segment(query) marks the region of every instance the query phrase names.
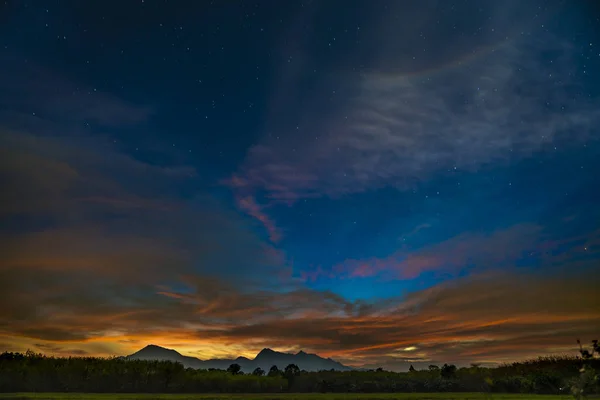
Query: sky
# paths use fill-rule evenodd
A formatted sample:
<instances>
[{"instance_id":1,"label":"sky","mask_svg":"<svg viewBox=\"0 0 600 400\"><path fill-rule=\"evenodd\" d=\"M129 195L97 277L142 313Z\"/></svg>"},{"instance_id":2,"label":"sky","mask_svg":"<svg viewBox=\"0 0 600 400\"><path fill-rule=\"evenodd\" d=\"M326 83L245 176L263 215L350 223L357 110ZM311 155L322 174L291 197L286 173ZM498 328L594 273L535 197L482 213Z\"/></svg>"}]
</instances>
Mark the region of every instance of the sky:
<instances>
[{"instance_id":1,"label":"sky","mask_svg":"<svg viewBox=\"0 0 600 400\"><path fill-rule=\"evenodd\" d=\"M129 354L150 343L202 358L254 356L265 346L280 351L309 351L350 365L402 370L437 363L502 363L550 354L576 354L576 340L590 341L600 332L600 297L597 293L600 249L600 7L593 1L522 0L323 1L27 0L0 2L0 276L0 351L32 350L46 354L108 356Z\"/></svg>"}]
</instances>

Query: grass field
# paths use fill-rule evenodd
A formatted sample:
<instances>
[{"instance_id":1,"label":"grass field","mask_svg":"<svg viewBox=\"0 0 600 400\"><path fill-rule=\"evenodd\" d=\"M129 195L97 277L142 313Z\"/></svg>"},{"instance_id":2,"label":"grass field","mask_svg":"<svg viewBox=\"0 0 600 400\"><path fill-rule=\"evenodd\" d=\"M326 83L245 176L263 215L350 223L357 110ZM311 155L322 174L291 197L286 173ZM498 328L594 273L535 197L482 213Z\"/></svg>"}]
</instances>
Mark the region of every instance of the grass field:
<instances>
[{"instance_id":1,"label":"grass field","mask_svg":"<svg viewBox=\"0 0 600 400\"><path fill-rule=\"evenodd\" d=\"M501 394L486 395L481 393L401 393L391 394L387 393L381 394L337 394L333 393L321 394L316 393L302 394L97 394L75 393L14 393L10 394L0 394L0 399L23 400L144 400L395 400L504 400L567 400L571 397L566 395L558 396L539 395Z\"/></svg>"}]
</instances>

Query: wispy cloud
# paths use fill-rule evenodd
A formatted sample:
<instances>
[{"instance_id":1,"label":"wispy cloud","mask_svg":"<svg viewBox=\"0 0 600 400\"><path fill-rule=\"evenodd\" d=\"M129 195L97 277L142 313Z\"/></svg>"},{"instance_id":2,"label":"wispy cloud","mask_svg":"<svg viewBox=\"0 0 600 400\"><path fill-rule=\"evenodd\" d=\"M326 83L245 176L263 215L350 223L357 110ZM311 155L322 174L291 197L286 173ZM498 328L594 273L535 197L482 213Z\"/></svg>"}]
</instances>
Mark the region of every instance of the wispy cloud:
<instances>
[{"instance_id":1,"label":"wispy cloud","mask_svg":"<svg viewBox=\"0 0 600 400\"><path fill-rule=\"evenodd\" d=\"M237 175L245 191L268 203L293 203L299 199L325 196L334 197L387 187L403 190L436 176L464 171L476 171L491 165L507 165L541 152L556 152L593 139L593 131L600 120L600 105L597 100L585 96L584 77L579 67L579 51L574 44L546 30L528 27L521 32L513 31L510 37L496 37L481 46L455 48L459 59L408 73L396 52L397 46L425 58L399 34L394 35L394 46L384 40L372 50L379 55L369 68L345 73L326 87L335 86L334 92L324 92L322 86L310 93L302 92L302 99L313 98L320 109L308 102L287 119L295 122L277 124L259 145L250 150L245 163ZM508 18L509 12L491 7L492 18ZM388 22L388 31L402 30L399 23ZM513 13L524 6L511 3ZM429 33L425 24L419 28ZM435 52L436 47L426 49Z\"/></svg>"},{"instance_id":2,"label":"wispy cloud","mask_svg":"<svg viewBox=\"0 0 600 400\"><path fill-rule=\"evenodd\" d=\"M310 281L321 279L340 279L363 278L377 276L383 279L414 279L427 272L439 273L449 275L456 275L468 269L473 270L501 269L513 266L520 261L540 256L540 250L547 249L554 246L544 239L541 227L534 224L520 224L488 233L478 232L470 232L461 234L440 242L415 249L404 246L389 256L381 258L375 257L367 259L349 259L330 268L319 267L305 272L304 278Z\"/></svg>"},{"instance_id":3,"label":"wispy cloud","mask_svg":"<svg viewBox=\"0 0 600 400\"><path fill-rule=\"evenodd\" d=\"M238 198L237 203L239 207L250 215L258 220L264 225L268 232L270 240L276 243L281 239L281 235L278 228L269 216L265 213L260 205L256 201L254 197L248 196L246 197Z\"/></svg>"},{"instance_id":4,"label":"wispy cloud","mask_svg":"<svg viewBox=\"0 0 600 400\"><path fill-rule=\"evenodd\" d=\"M591 131L600 116L594 101L583 99L573 102L579 86L574 50L569 44L547 38L543 40L516 39L502 44L481 58L461 68L451 69L431 77L403 76L376 73L364 74L359 81L356 95L341 112L336 112L314 129L321 138L291 157L289 148L282 147L250 155L247 177L254 184L271 191L271 196L290 198L292 193L302 197L316 194L335 195L387 186L403 188L436 172L458 169L477 169L488 163L503 162L525 157L568 139L572 141L589 139ZM311 181L290 179L293 174L279 172L284 170L297 171L298 175L317 177ZM540 56L547 51L555 54L551 64ZM264 187L263 182L270 182L269 187Z\"/></svg>"},{"instance_id":5,"label":"wispy cloud","mask_svg":"<svg viewBox=\"0 0 600 400\"><path fill-rule=\"evenodd\" d=\"M93 354L106 354L107 349L117 353L129 352L148 343L177 343L182 352L208 357L220 354L228 346L235 346L240 354L251 355L264 346L286 349L303 348L355 364L383 363L390 368L405 368L407 362L420 357L425 362L497 362L539 355L560 348L575 352L574 338L590 339L600 324L598 297L592 280L580 274L536 276L511 272L497 272L439 285L404 297L372 303L352 302L332 293L302 289L283 292L245 288L203 275L186 275L172 285L152 285L152 279L138 284L126 283L121 277L109 280L85 273L64 275L22 268L17 279L3 279L3 293L10 295L11 302L2 304L0 336L12 343L36 343L63 348L87 349L91 343L104 344L105 350L86 350ZM406 347L417 347L414 355L406 356ZM54 351L48 346L45 351L63 355L62 349Z\"/></svg>"},{"instance_id":6,"label":"wispy cloud","mask_svg":"<svg viewBox=\"0 0 600 400\"><path fill-rule=\"evenodd\" d=\"M201 332L201 336L230 337L232 342L249 338L263 338L264 342L283 344L293 343L350 360L369 362L410 346L418 347L427 359L436 360L469 362L474 360L493 361L538 355L544 348L569 347L577 335L588 336L593 335L600 321L600 315L594 310L593 289L579 277L536 278L524 275L498 274L485 278L469 279L436 287L413 295L391 307L384 308L376 307L363 316L331 316L311 319L311 324L302 319L271 320L267 322L233 327L225 332ZM403 360L399 357L397 363L402 366ZM540 308L548 311L540 314Z\"/></svg>"}]
</instances>

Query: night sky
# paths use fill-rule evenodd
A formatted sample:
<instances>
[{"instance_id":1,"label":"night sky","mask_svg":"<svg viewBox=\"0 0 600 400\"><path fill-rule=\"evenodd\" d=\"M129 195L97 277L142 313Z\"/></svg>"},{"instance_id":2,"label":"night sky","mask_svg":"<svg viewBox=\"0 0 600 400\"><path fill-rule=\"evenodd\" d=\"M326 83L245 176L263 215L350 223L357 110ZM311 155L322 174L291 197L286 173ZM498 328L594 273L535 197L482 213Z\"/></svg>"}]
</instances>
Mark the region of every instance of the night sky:
<instances>
[{"instance_id":1,"label":"night sky","mask_svg":"<svg viewBox=\"0 0 600 400\"><path fill-rule=\"evenodd\" d=\"M588 341L600 332L600 297L597 292L600 263L600 5L581 0L257 1L96 0L88 1L1 1L0 13L0 350L33 351L57 355L123 356L153 342L199 358L253 356L265 346L282 351L308 351L346 363L401 370L435 363L506 362L552 353L575 354L576 340Z\"/></svg>"}]
</instances>

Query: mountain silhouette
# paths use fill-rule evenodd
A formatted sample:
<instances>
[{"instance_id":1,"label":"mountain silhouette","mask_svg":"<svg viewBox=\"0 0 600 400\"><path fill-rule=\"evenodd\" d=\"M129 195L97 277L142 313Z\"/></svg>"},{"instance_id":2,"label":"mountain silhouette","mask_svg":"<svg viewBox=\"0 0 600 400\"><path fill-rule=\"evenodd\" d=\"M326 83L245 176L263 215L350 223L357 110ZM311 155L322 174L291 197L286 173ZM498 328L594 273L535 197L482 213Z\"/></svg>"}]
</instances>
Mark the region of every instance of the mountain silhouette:
<instances>
[{"instance_id":1,"label":"mountain silhouette","mask_svg":"<svg viewBox=\"0 0 600 400\"><path fill-rule=\"evenodd\" d=\"M323 358L315 354L306 353L300 350L297 354L278 352L268 348L261 350L254 359L249 359L245 357L238 357L234 359L215 359L203 360L193 357L185 356L174 350L151 344L136 352L125 357L125 359L140 360L155 360L179 362L185 366L198 369L226 369L232 364L236 363L240 365L243 372L252 372L255 368L259 367L265 371L269 371L272 366L275 365L282 370L289 364L295 364L302 370L310 371L329 370L348 371L353 369L329 358Z\"/></svg>"},{"instance_id":2,"label":"mountain silhouette","mask_svg":"<svg viewBox=\"0 0 600 400\"><path fill-rule=\"evenodd\" d=\"M151 344L136 352L130 355L125 357L126 359L141 360L154 360L180 362L185 366L193 368L202 368L202 360L193 357L185 356L174 350L165 348Z\"/></svg>"}]
</instances>

